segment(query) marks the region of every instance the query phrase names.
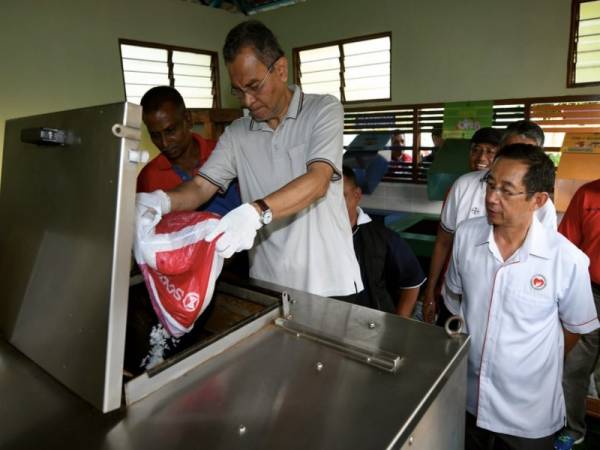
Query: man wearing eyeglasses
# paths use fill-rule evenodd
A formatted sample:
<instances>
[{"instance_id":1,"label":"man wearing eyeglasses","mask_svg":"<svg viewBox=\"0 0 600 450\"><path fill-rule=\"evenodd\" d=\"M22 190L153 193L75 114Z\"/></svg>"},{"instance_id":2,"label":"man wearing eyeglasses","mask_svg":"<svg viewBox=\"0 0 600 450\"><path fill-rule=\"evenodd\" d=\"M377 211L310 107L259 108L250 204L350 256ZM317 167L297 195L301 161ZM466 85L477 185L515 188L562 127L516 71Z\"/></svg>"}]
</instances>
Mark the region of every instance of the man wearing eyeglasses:
<instances>
[{"instance_id":1,"label":"man wearing eyeglasses","mask_svg":"<svg viewBox=\"0 0 600 450\"><path fill-rule=\"evenodd\" d=\"M588 333L600 326L592 297L588 270L589 258L558 232L542 225L533 213L544 205L553 189L555 172L553 164L541 148L520 144L507 146L499 151L486 180L485 204L487 216L463 221L456 230L451 260L446 279L446 305L451 312L462 315L471 338L471 345L468 360L466 449L550 449L553 444L553 434L564 426L565 408L561 381L564 355L571 349L580 334Z\"/></svg>"},{"instance_id":2,"label":"man wearing eyeglasses","mask_svg":"<svg viewBox=\"0 0 600 450\"><path fill-rule=\"evenodd\" d=\"M333 96L303 94L298 86L288 86L288 62L274 35L259 21L247 21L233 28L227 36L223 51L232 86L232 93L251 114L234 122L225 131L212 154L193 179L167 194L161 191L137 197L139 215L150 214L160 215L172 211L195 209L218 191L225 191L232 179L238 177L243 204L223 217L207 240L217 239L217 250L224 258L244 249L250 249L250 275L255 278L324 296L350 296L362 290L360 271L354 254L351 229L344 202L341 177L342 157L343 107Z\"/></svg>"},{"instance_id":3,"label":"man wearing eyeglasses","mask_svg":"<svg viewBox=\"0 0 600 450\"><path fill-rule=\"evenodd\" d=\"M543 146L544 136L542 129L536 124L530 121L524 120L511 123L503 132L492 128L484 128L476 132L471 139L471 149L469 162L472 172L463 175L456 180L449 191L440 216L440 223L432 255L423 301L423 315L425 321L433 323L439 306L438 301L439 295L435 293L443 283L443 276L447 262L451 252L454 233L460 223L468 218L485 216L485 176L494 158L496 152L500 147L517 143L529 144L535 146ZM536 212L537 217L542 224L552 229L557 229L556 211L553 203L550 199L540 208Z\"/></svg>"}]
</instances>

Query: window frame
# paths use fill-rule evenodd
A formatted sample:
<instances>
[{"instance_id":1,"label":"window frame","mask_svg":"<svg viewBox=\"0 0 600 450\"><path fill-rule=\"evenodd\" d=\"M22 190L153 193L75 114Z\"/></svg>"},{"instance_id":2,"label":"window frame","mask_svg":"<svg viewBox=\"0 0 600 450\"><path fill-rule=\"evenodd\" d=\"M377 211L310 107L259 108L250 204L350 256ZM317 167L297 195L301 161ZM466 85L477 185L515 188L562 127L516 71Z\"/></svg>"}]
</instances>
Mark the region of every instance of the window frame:
<instances>
[{"instance_id":1,"label":"window frame","mask_svg":"<svg viewBox=\"0 0 600 450\"><path fill-rule=\"evenodd\" d=\"M421 146L421 133L426 133L430 130L421 130L420 117L420 113L423 109L438 108L444 108L444 103L438 102L436 103L408 104L379 106L366 106L351 108L345 108L344 112L346 117L346 113L357 114L357 113L372 112L379 113L387 111L413 109L413 115L412 129L413 139L412 151L413 161L410 168L412 173L411 179L404 179L384 177L383 181L394 183L427 184L427 179L423 177L423 171L415 161L419 161L418 157L421 150L427 150L431 147ZM600 102L600 95L572 95L566 96L544 97L517 98L493 100L493 105L504 105L523 104L523 120L529 120L531 116L531 109L533 104L548 103L591 102ZM544 147L545 152L559 152L560 148L550 148ZM344 133L346 134L346 125L344 125Z\"/></svg>"},{"instance_id":2,"label":"window frame","mask_svg":"<svg viewBox=\"0 0 600 450\"><path fill-rule=\"evenodd\" d=\"M166 50L168 54L167 62L168 70L169 86L174 88L174 79L173 68L174 64L172 59L173 51L177 51L207 55L211 57L211 69L213 80L213 105L210 109L221 108L220 76L219 71L219 61L218 52L209 50L192 48L158 43L119 38L118 43L119 53L121 64L121 70L123 91L125 100L127 99L126 86L123 67L123 59L121 49L121 45L129 45ZM192 111L208 109L207 108L187 108Z\"/></svg>"},{"instance_id":3,"label":"window frame","mask_svg":"<svg viewBox=\"0 0 600 450\"><path fill-rule=\"evenodd\" d=\"M572 0L571 7L571 18L567 68L567 82L566 84L567 88L574 88L596 86L600 86L600 81L577 83L576 78L577 43L579 23L579 18L580 4L590 2L596 0Z\"/></svg>"},{"instance_id":4,"label":"window frame","mask_svg":"<svg viewBox=\"0 0 600 450\"><path fill-rule=\"evenodd\" d=\"M311 50L319 48L337 45L340 51L340 80L340 100L343 105L358 105L366 103L372 103L389 102L392 98L393 77L392 58L392 52L393 44L391 31L377 33L337 40L308 45L309 46L296 47L292 49L294 83L300 86L300 62L299 53L302 51ZM390 82L389 97L381 99L373 99L349 101L345 101L345 80L343 76L345 70L344 63L344 58L343 45L356 42L380 38L388 37L390 41Z\"/></svg>"}]
</instances>

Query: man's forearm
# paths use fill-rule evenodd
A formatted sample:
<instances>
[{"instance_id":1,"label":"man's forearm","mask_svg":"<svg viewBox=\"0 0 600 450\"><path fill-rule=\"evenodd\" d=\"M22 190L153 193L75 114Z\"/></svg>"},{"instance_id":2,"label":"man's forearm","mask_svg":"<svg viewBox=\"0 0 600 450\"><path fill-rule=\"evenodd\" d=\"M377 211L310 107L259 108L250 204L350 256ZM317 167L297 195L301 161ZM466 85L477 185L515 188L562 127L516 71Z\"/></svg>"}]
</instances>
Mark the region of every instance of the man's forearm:
<instances>
[{"instance_id":1,"label":"man's forearm","mask_svg":"<svg viewBox=\"0 0 600 450\"><path fill-rule=\"evenodd\" d=\"M272 212L274 219L280 219L296 213L304 209L325 195L329 186L329 183L333 174L333 170L328 163L317 162L310 165L307 173L293 180L280 189L267 196L264 200L268 205Z\"/></svg>"},{"instance_id":2,"label":"man's forearm","mask_svg":"<svg viewBox=\"0 0 600 450\"><path fill-rule=\"evenodd\" d=\"M444 267L444 265L452 249L453 239L454 238L453 234L447 232L440 228L437 235L432 254L426 289L432 294L438 282Z\"/></svg>"},{"instance_id":3,"label":"man's forearm","mask_svg":"<svg viewBox=\"0 0 600 450\"><path fill-rule=\"evenodd\" d=\"M579 339L580 335L575 333L572 333L567 330L563 327L564 341L564 349L565 355L569 353L576 344Z\"/></svg>"},{"instance_id":4,"label":"man's forearm","mask_svg":"<svg viewBox=\"0 0 600 450\"><path fill-rule=\"evenodd\" d=\"M403 289L400 291L398 303L396 313L401 316L407 318L411 318L418 297L419 291L419 287L414 287L416 288Z\"/></svg>"},{"instance_id":5,"label":"man's forearm","mask_svg":"<svg viewBox=\"0 0 600 450\"><path fill-rule=\"evenodd\" d=\"M189 211L197 209L200 206L205 203L217 192L218 188L214 185L202 177L196 176L191 180L183 183L176 187L174 190L167 192L171 202L171 211Z\"/></svg>"}]
</instances>

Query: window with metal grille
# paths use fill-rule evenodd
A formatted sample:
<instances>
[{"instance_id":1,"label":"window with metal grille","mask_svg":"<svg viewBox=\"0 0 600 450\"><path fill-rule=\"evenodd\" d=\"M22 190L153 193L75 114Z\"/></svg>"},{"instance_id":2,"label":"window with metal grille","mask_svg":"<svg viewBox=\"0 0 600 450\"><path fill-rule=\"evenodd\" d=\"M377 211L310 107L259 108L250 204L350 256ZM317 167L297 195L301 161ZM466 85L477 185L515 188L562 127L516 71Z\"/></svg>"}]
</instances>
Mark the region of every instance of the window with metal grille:
<instances>
[{"instance_id":1,"label":"window with metal grille","mask_svg":"<svg viewBox=\"0 0 600 450\"><path fill-rule=\"evenodd\" d=\"M379 110L352 110L345 113L344 145L348 146L360 133L401 133L403 144L398 146L391 140L381 149L380 154L389 161L384 181L402 182L425 183L431 163L429 156L435 148L432 133L436 129L441 131L443 124L444 108L443 104L430 104L392 107ZM516 103L499 103L494 105L493 127L504 129L510 122L523 119L525 115L525 105Z\"/></svg>"},{"instance_id":2,"label":"window with metal grille","mask_svg":"<svg viewBox=\"0 0 600 450\"><path fill-rule=\"evenodd\" d=\"M569 52L568 78L567 83L568 87L573 87L595 85L600 84L600 0L572 0L572 16Z\"/></svg>"},{"instance_id":3,"label":"window with metal grille","mask_svg":"<svg viewBox=\"0 0 600 450\"><path fill-rule=\"evenodd\" d=\"M344 127L344 146L347 147L361 133L384 133L390 135L395 131L403 134L403 145L397 146L391 140L378 152L390 162L383 181L398 182L425 183L430 165L426 158L434 147L432 136L432 130L443 128L444 104L421 104L419 105L403 105L375 108L356 108L346 109ZM529 119L540 125L545 133L545 150L557 165L560 158L560 149L566 132L600 132L600 96L567 96L538 98L499 100L494 101L492 126L503 130L510 123L518 120ZM409 153L411 160L394 158L393 152Z\"/></svg>"},{"instance_id":4,"label":"window with metal grille","mask_svg":"<svg viewBox=\"0 0 600 450\"><path fill-rule=\"evenodd\" d=\"M391 33L380 34L338 41L307 47L293 49L295 76L295 82L301 86L305 93L332 94L344 103L367 101L382 101L391 99L390 80L391 76Z\"/></svg>"},{"instance_id":5,"label":"window with metal grille","mask_svg":"<svg viewBox=\"0 0 600 450\"><path fill-rule=\"evenodd\" d=\"M177 89L182 96L188 108L212 108L220 106L218 79L218 62L217 53L208 51L139 42L135 41L120 40L120 46L125 92L127 101L138 104L146 91L155 86L168 85Z\"/></svg>"}]
</instances>

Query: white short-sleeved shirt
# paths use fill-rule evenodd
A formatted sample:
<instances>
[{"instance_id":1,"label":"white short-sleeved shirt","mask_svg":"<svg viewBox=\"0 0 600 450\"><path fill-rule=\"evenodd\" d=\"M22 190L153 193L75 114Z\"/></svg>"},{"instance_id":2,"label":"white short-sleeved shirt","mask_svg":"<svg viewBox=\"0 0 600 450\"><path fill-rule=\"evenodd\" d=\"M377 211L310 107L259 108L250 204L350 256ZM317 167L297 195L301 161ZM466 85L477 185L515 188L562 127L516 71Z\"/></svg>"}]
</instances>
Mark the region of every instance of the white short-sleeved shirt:
<instances>
[{"instance_id":1,"label":"white short-sleeved shirt","mask_svg":"<svg viewBox=\"0 0 600 450\"><path fill-rule=\"evenodd\" d=\"M484 216L486 215L485 200L486 187L485 178L488 172L487 170L470 172L459 177L452 186L443 207L441 215L441 227L446 231L450 233L454 233L460 223L467 219ZM549 198L542 207L536 211L536 215L539 221L544 225L554 230L557 230L557 217L555 207L552 201Z\"/></svg>"},{"instance_id":2,"label":"white short-sleeved shirt","mask_svg":"<svg viewBox=\"0 0 600 450\"><path fill-rule=\"evenodd\" d=\"M504 262L494 239L493 226L483 217L464 221L459 226L455 235L451 261L446 277L446 290L463 297L460 305L446 297L446 304L452 312L462 314L472 340L468 360L467 410L477 417L477 426L495 432L529 438L538 438L550 435L564 425L565 410L562 386L562 375L564 344L561 324L569 331L580 334L589 333L600 326L592 295L588 270L589 258L562 235L541 225L535 216L522 247Z\"/></svg>"},{"instance_id":3,"label":"white short-sleeved shirt","mask_svg":"<svg viewBox=\"0 0 600 450\"><path fill-rule=\"evenodd\" d=\"M308 164L319 161L329 163L335 171L325 196L297 214L268 224L259 230L254 246L250 251L250 275L255 278L323 296L343 296L353 294L363 289L359 268L354 252L351 227L343 196L343 188L341 176L343 140L343 109L339 101L332 96L303 94L298 86L293 86L293 95L285 118L274 131L266 122L256 121L249 117L240 118L227 127L207 162L199 169L199 174L225 191L231 180L238 177L242 202L250 202L265 197L306 173Z\"/></svg>"}]
</instances>

